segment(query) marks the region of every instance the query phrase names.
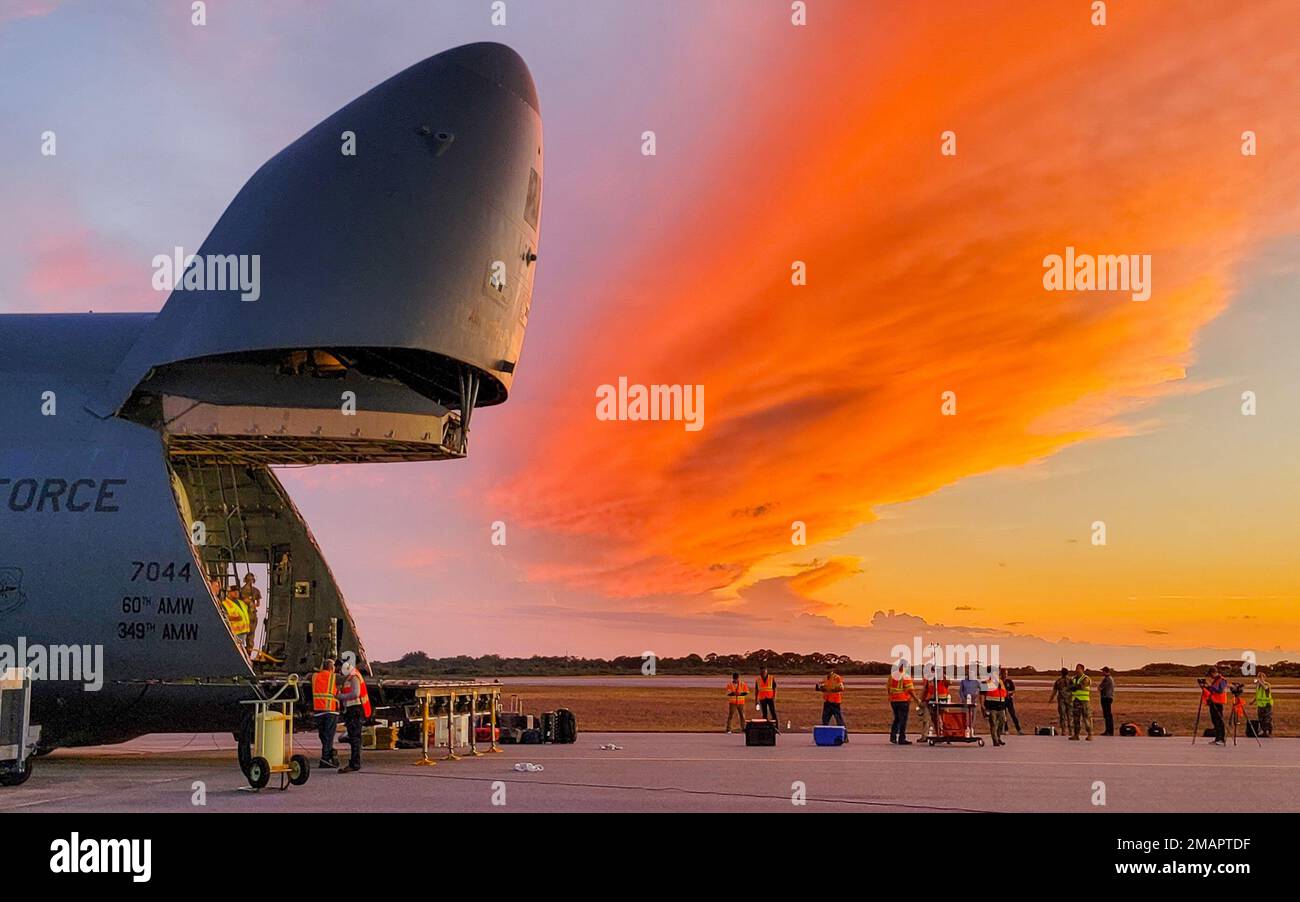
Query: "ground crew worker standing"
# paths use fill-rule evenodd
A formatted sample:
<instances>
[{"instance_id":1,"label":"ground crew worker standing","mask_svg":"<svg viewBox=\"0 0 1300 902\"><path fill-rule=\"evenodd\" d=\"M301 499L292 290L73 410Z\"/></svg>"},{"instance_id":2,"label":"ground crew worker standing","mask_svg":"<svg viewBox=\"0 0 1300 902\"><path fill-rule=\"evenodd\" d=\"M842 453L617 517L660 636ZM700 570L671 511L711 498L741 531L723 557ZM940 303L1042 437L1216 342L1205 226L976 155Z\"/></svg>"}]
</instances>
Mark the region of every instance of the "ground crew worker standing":
<instances>
[{"instance_id":1,"label":"ground crew worker standing","mask_svg":"<svg viewBox=\"0 0 1300 902\"><path fill-rule=\"evenodd\" d=\"M1010 721L1018 735L1023 735L1023 731L1015 707L1014 696L1016 689L1015 683L1010 675L1005 669L999 672L1006 675L1002 678L1003 685L1006 691L1005 708L1007 717Z\"/></svg>"},{"instance_id":2,"label":"ground crew worker standing","mask_svg":"<svg viewBox=\"0 0 1300 902\"><path fill-rule=\"evenodd\" d=\"M337 677L335 670L335 660L327 658L323 663L321 669L313 675L312 684L313 713L321 744L321 753L319 767L341 767L334 749L334 741L339 709Z\"/></svg>"},{"instance_id":3,"label":"ground crew worker standing","mask_svg":"<svg viewBox=\"0 0 1300 902\"><path fill-rule=\"evenodd\" d=\"M731 725L733 717L738 715L742 732L745 725L745 706L747 702L748 690L747 684L740 680L738 673L733 673L731 680L727 685L726 692L728 699L728 712L726 726L726 733L732 733Z\"/></svg>"},{"instance_id":4,"label":"ground crew worker standing","mask_svg":"<svg viewBox=\"0 0 1300 902\"><path fill-rule=\"evenodd\" d=\"M1006 712L1007 690L998 670L993 668L985 685L986 691L981 695L984 713L989 723L990 734L994 748L1005 744L1004 735L1007 729Z\"/></svg>"},{"instance_id":5,"label":"ground crew worker standing","mask_svg":"<svg viewBox=\"0 0 1300 902\"><path fill-rule=\"evenodd\" d=\"M898 665L888 678L888 697L893 715L889 742L902 745L912 743L905 737L911 701L921 704L915 693L913 680L910 674L908 661L900 660Z\"/></svg>"},{"instance_id":6,"label":"ground crew worker standing","mask_svg":"<svg viewBox=\"0 0 1300 902\"><path fill-rule=\"evenodd\" d=\"M245 647L250 656L253 650L262 594L255 584L256 578L253 573L249 572L245 574L240 592L240 596L245 605L249 622L249 630L246 636Z\"/></svg>"},{"instance_id":7,"label":"ground crew worker standing","mask_svg":"<svg viewBox=\"0 0 1300 902\"><path fill-rule=\"evenodd\" d=\"M760 715L764 718L776 724L778 720L775 705L776 682L764 666L761 670L756 682L756 689ZM777 726L777 732L781 732Z\"/></svg>"},{"instance_id":8,"label":"ground crew worker standing","mask_svg":"<svg viewBox=\"0 0 1300 902\"><path fill-rule=\"evenodd\" d=\"M1086 728L1086 741L1092 741L1092 722L1090 702L1091 678L1087 675L1083 663L1078 663L1074 675L1070 677L1069 681L1072 709L1072 732L1069 738L1073 741L1079 740L1081 727Z\"/></svg>"},{"instance_id":9,"label":"ground crew worker standing","mask_svg":"<svg viewBox=\"0 0 1300 902\"><path fill-rule=\"evenodd\" d=\"M245 637L249 631L249 624L247 610L240 596L238 588L232 586L227 590L223 605L231 630L239 644L244 645L246 641Z\"/></svg>"},{"instance_id":10,"label":"ground crew worker standing","mask_svg":"<svg viewBox=\"0 0 1300 902\"><path fill-rule=\"evenodd\" d=\"M1273 728L1273 700L1271 683L1267 680L1266 671L1262 670L1257 671L1255 690L1254 703L1257 709L1258 735L1266 738L1272 736Z\"/></svg>"},{"instance_id":11,"label":"ground crew worker standing","mask_svg":"<svg viewBox=\"0 0 1300 902\"><path fill-rule=\"evenodd\" d=\"M343 711L343 717L351 750L350 760L348 764L339 768L339 773L355 772L361 770L362 733L364 720L370 716L372 710L368 695L368 690L364 680L352 661L346 660L342 666L343 683L337 699Z\"/></svg>"},{"instance_id":12,"label":"ground crew worker standing","mask_svg":"<svg viewBox=\"0 0 1300 902\"><path fill-rule=\"evenodd\" d=\"M1099 687L1099 694L1105 725L1105 729L1102 735L1109 736L1114 736L1114 720L1112 711L1115 689L1115 684L1110 667L1103 667L1102 670L1104 675Z\"/></svg>"},{"instance_id":13,"label":"ground crew worker standing","mask_svg":"<svg viewBox=\"0 0 1300 902\"><path fill-rule=\"evenodd\" d=\"M1049 704L1054 698L1057 703L1058 723L1061 734L1066 736L1069 732L1070 721L1069 672L1062 666L1058 679L1054 681L1051 693L1049 697Z\"/></svg>"},{"instance_id":14,"label":"ground crew worker standing","mask_svg":"<svg viewBox=\"0 0 1300 902\"><path fill-rule=\"evenodd\" d=\"M844 682L833 664L828 664L826 668L826 676L823 681L815 686L816 690L823 694L822 725L828 725L833 717L840 727L846 727L842 714L841 706L844 687ZM849 741L846 728L845 742Z\"/></svg>"},{"instance_id":15,"label":"ground crew worker standing","mask_svg":"<svg viewBox=\"0 0 1300 902\"><path fill-rule=\"evenodd\" d=\"M934 735L938 736L940 732L938 704L949 704L951 700L951 694L949 682L943 674L936 672L935 680L926 680L923 692L923 704L928 707Z\"/></svg>"},{"instance_id":16,"label":"ground crew worker standing","mask_svg":"<svg viewBox=\"0 0 1300 902\"><path fill-rule=\"evenodd\" d=\"M1212 723L1215 738L1212 744L1226 746L1224 714L1224 707L1227 701L1228 683L1225 677L1221 675L1217 668L1211 667L1207 675L1208 679L1200 681L1206 696L1207 705Z\"/></svg>"},{"instance_id":17,"label":"ground crew worker standing","mask_svg":"<svg viewBox=\"0 0 1300 902\"><path fill-rule=\"evenodd\" d=\"M926 680L923 692L923 703L928 704L942 703L947 705L951 700L951 694L950 685L946 677L942 675L938 675L935 680Z\"/></svg>"},{"instance_id":18,"label":"ground crew worker standing","mask_svg":"<svg viewBox=\"0 0 1300 902\"><path fill-rule=\"evenodd\" d=\"M968 669L959 686L959 702L964 704L971 708L978 704L982 688L979 680L975 678L979 664L974 665L967 665Z\"/></svg>"},{"instance_id":19,"label":"ground crew worker standing","mask_svg":"<svg viewBox=\"0 0 1300 902\"><path fill-rule=\"evenodd\" d=\"M966 706L968 723L973 733L975 722L976 708L981 700L981 684L977 677L980 665L977 663L965 665L966 669L965 674L959 684L959 701Z\"/></svg>"}]
</instances>

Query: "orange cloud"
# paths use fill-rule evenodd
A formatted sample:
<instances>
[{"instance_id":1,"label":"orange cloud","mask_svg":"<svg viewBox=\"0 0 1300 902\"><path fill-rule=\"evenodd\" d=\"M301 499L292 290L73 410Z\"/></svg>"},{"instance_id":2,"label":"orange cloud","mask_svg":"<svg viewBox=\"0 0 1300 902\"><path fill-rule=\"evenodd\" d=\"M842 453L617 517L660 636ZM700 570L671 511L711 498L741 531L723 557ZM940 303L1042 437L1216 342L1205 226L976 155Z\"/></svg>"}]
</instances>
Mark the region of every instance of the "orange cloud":
<instances>
[{"instance_id":1,"label":"orange cloud","mask_svg":"<svg viewBox=\"0 0 1300 902\"><path fill-rule=\"evenodd\" d=\"M798 40L774 39L735 114L734 145L716 148L689 177L656 162L637 170L649 193L677 191L680 213L674 222L629 223L620 244L644 247L639 267L614 284L591 288L606 315L566 353L574 368L545 389L547 421L530 425L527 440L539 453L494 495L526 525L556 536L556 553L530 573L622 596L699 592L733 584L765 558L791 550L791 522L805 522L810 543L831 539L873 518L872 508L925 495L966 476L1036 461L1076 442L1124 433L1124 417L1181 388L1199 331L1223 310L1233 294L1235 269L1263 239L1295 229L1300 186L1300 130L1291 101L1300 89L1299 13L1282 1L1239 8L1154 4L1112 9L1110 25L1095 29L1078 9L1055 4L970 4L924 15L912 7L822 10L827 20ZM1154 288L1149 301L1133 302L1127 294L1047 293L1042 286L1043 258L1068 246L1093 254L1150 254ZM678 423L601 422L594 419L595 387L625 375L633 382L703 384L706 428L690 433ZM1260 155L1241 155L1241 132L1259 134ZM940 134L956 132L958 155L940 155ZM795 259L808 265L808 286L790 284ZM958 415L941 416L941 393L955 392ZM847 35L861 35L860 53L841 53Z\"/></svg>"},{"instance_id":2,"label":"orange cloud","mask_svg":"<svg viewBox=\"0 0 1300 902\"><path fill-rule=\"evenodd\" d=\"M793 591L806 598L814 598L818 591L861 572L860 559L854 557L840 556L824 561L817 561L789 578L789 586Z\"/></svg>"}]
</instances>

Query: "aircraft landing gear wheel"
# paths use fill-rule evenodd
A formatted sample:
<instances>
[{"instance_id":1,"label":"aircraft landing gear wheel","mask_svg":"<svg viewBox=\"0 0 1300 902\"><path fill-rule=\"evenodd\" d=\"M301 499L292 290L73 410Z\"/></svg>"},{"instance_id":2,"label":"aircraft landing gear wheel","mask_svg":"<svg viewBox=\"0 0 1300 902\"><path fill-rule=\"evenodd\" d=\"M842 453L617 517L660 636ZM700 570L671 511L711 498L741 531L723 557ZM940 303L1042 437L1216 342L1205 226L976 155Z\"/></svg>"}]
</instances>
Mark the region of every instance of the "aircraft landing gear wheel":
<instances>
[{"instance_id":1,"label":"aircraft landing gear wheel","mask_svg":"<svg viewBox=\"0 0 1300 902\"><path fill-rule=\"evenodd\" d=\"M933 747L935 744L935 740L932 738L928 738L927 741L928 746Z\"/></svg>"},{"instance_id":2,"label":"aircraft landing gear wheel","mask_svg":"<svg viewBox=\"0 0 1300 902\"><path fill-rule=\"evenodd\" d=\"M270 766L268 761L261 757L256 757L251 760L247 769L247 778L252 788L259 791L268 784L270 776Z\"/></svg>"},{"instance_id":3,"label":"aircraft landing gear wheel","mask_svg":"<svg viewBox=\"0 0 1300 902\"><path fill-rule=\"evenodd\" d=\"M293 755L290 760L289 783L295 786L300 786L306 783L310 777L311 769L310 763L306 757L302 755Z\"/></svg>"},{"instance_id":4,"label":"aircraft landing gear wheel","mask_svg":"<svg viewBox=\"0 0 1300 902\"><path fill-rule=\"evenodd\" d=\"M29 760L23 770L19 771L0 773L0 786L9 787L19 786L23 784L30 778L32 770L32 762Z\"/></svg>"},{"instance_id":5,"label":"aircraft landing gear wheel","mask_svg":"<svg viewBox=\"0 0 1300 902\"><path fill-rule=\"evenodd\" d=\"M977 745L980 747L984 747L985 743L983 739L981 738L977 740Z\"/></svg>"}]
</instances>

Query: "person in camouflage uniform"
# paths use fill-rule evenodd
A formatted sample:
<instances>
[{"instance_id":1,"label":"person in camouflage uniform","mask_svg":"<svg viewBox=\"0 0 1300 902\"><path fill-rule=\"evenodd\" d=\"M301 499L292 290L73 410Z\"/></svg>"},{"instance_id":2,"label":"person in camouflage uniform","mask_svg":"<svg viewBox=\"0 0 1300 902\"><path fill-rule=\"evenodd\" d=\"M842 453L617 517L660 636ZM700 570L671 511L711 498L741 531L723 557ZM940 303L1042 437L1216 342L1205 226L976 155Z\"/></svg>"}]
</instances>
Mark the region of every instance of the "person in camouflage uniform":
<instances>
[{"instance_id":1,"label":"person in camouflage uniform","mask_svg":"<svg viewBox=\"0 0 1300 902\"><path fill-rule=\"evenodd\" d=\"M1065 668L1061 668L1059 677L1053 684L1049 704L1055 698L1057 705L1059 730L1062 735L1068 734L1071 720L1070 711L1069 680L1069 671Z\"/></svg>"}]
</instances>

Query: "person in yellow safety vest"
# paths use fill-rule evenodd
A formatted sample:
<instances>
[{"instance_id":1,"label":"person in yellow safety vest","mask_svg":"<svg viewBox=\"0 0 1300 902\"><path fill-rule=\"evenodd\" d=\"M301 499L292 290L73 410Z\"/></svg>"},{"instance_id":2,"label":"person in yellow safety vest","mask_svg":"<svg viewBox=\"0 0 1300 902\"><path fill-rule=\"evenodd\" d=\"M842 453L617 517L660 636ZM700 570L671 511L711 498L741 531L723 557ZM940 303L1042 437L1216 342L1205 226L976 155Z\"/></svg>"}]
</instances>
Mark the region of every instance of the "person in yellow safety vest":
<instances>
[{"instance_id":1,"label":"person in yellow safety vest","mask_svg":"<svg viewBox=\"0 0 1300 902\"><path fill-rule=\"evenodd\" d=\"M763 718L777 724L778 719L775 707L776 683L775 679L763 666L756 682L756 689L759 712ZM780 733L778 724L776 731Z\"/></svg>"},{"instance_id":2,"label":"person in yellow safety vest","mask_svg":"<svg viewBox=\"0 0 1300 902\"><path fill-rule=\"evenodd\" d=\"M370 717L372 711L365 682L352 660L345 660L341 668L343 680L338 697L338 701L343 710L343 717L347 730L348 741L351 747L350 763L339 768L338 773L356 772L361 769L362 730L364 720Z\"/></svg>"},{"instance_id":3,"label":"person in yellow safety vest","mask_svg":"<svg viewBox=\"0 0 1300 902\"><path fill-rule=\"evenodd\" d=\"M1079 741L1081 726L1086 729L1086 741L1092 741L1093 731L1090 698L1091 679L1086 673L1084 664L1079 663L1069 681L1072 710L1072 732L1069 739L1073 741Z\"/></svg>"},{"instance_id":4,"label":"person in yellow safety vest","mask_svg":"<svg viewBox=\"0 0 1300 902\"><path fill-rule=\"evenodd\" d=\"M816 684L815 689L823 694L822 725L828 725L833 717L840 727L846 727L843 717L841 705L845 686L843 679L837 672L834 664L827 664L826 669L826 676L821 683ZM849 742L846 728L844 742Z\"/></svg>"},{"instance_id":5,"label":"person in yellow safety vest","mask_svg":"<svg viewBox=\"0 0 1300 902\"><path fill-rule=\"evenodd\" d=\"M747 703L748 687L746 683L740 680L738 673L732 673L731 681L727 685L726 692L728 700L728 712L726 726L726 733L732 733L731 725L734 716L739 716L740 726L743 732L745 721L745 707Z\"/></svg>"},{"instance_id":6,"label":"person in yellow safety vest","mask_svg":"<svg viewBox=\"0 0 1300 902\"><path fill-rule=\"evenodd\" d=\"M1267 672L1261 668L1256 674L1254 702L1257 709L1258 728L1257 735L1267 738L1272 736L1273 728L1273 697L1271 684L1267 679Z\"/></svg>"},{"instance_id":7,"label":"person in yellow safety vest","mask_svg":"<svg viewBox=\"0 0 1300 902\"><path fill-rule=\"evenodd\" d=\"M890 734L890 743L905 745L912 743L906 738L906 732L911 701L921 704L914 690L914 684L907 660L900 660L896 668L892 670L888 678L888 697L893 715Z\"/></svg>"},{"instance_id":8,"label":"person in yellow safety vest","mask_svg":"<svg viewBox=\"0 0 1300 902\"><path fill-rule=\"evenodd\" d=\"M1004 746L1006 741L1002 738L1006 731L1006 706L1008 693L998 668L993 667L984 685L985 691L980 693L985 714L988 720L993 747Z\"/></svg>"},{"instance_id":9,"label":"person in yellow safety vest","mask_svg":"<svg viewBox=\"0 0 1300 902\"><path fill-rule=\"evenodd\" d=\"M244 637L249 631L249 622L247 610L240 596L239 589L231 586L223 600L223 606L232 632L236 638L237 642L242 646L244 642Z\"/></svg>"},{"instance_id":10,"label":"person in yellow safety vest","mask_svg":"<svg viewBox=\"0 0 1300 902\"><path fill-rule=\"evenodd\" d=\"M312 698L313 714L321 744L321 754L318 766L322 768L330 767L337 768L341 766L334 748L334 741L338 718L339 706L337 676L335 669L335 661L328 657L312 678Z\"/></svg>"}]
</instances>

